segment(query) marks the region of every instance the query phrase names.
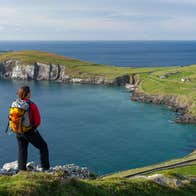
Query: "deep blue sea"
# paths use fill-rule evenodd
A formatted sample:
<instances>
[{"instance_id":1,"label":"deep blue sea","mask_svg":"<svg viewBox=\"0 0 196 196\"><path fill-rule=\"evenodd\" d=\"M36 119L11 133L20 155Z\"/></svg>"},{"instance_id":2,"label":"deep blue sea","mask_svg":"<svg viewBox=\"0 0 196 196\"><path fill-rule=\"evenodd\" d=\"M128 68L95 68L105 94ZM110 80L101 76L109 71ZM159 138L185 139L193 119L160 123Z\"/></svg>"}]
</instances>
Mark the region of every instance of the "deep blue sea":
<instances>
[{"instance_id":1,"label":"deep blue sea","mask_svg":"<svg viewBox=\"0 0 196 196\"><path fill-rule=\"evenodd\" d=\"M193 125L185 125L173 123L176 115L165 107L149 104L138 103L130 101L130 94L125 88L121 87L92 86L88 85L69 85L52 82L39 82L7 81L0 80L0 85L0 154L0 167L3 163L13 161L17 159L17 147L15 135L6 135L4 132L7 122L8 109L11 103L16 96L16 90L20 85L27 84L31 86L32 90L32 100L36 102L40 109L42 118L42 123L39 130L49 145L51 165L70 163L74 163L83 166L87 166L93 171L99 174L104 174L147 165L186 155L196 149L196 127ZM152 41L121 41L109 42L101 41L97 42L93 41L64 41L62 42L0 42L0 51L33 49L51 52L84 60L111 65L140 67L151 66L187 65L196 63L196 41L182 41L178 42L170 41L166 42ZM29 153L29 161L34 161L39 162L39 155L36 149L30 146Z\"/></svg>"},{"instance_id":2,"label":"deep blue sea","mask_svg":"<svg viewBox=\"0 0 196 196\"><path fill-rule=\"evenodd\" d=\"M196 63L196 41L23 41L19 41L15 42L11 41L0 42L0 43L0 51L11 50L27 50L25 49L41 50L56 53L62 55L76 58L82 60L94 62L104 64L122 66L142 67L146 66L150 67L159 66L182 65L188 65Z\"/></svg>"}]
</instances>

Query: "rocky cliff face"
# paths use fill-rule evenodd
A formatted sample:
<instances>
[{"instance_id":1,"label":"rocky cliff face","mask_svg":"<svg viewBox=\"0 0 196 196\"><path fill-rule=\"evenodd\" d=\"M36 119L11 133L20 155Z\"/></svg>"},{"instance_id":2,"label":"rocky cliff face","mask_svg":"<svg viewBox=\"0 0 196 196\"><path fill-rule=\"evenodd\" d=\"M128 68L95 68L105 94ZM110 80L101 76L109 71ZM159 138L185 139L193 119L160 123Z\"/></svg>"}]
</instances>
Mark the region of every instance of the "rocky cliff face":
<instances>
[{"instance_id":1,"label":"rocky cliff face","mask_svg":"<svg viewBox=\"0 0 196 196\"><path fill-rule=\"evenodd\" d=\"M58 81L68 83L72 83L93 84L114 85L118 85L120 86L130 82L131 76L127 75L115 78L116 79L109 79L104 76L95 76L87 75L84 77L73 77L69 72L66 66L51 64L45 64L37 62L33 64L27 65L22 63L18 60L14 60L12 59L5 62L0 63L0 73L1 79L9 79L30 80L39 80Z\"/></svg>"}]
</instances>

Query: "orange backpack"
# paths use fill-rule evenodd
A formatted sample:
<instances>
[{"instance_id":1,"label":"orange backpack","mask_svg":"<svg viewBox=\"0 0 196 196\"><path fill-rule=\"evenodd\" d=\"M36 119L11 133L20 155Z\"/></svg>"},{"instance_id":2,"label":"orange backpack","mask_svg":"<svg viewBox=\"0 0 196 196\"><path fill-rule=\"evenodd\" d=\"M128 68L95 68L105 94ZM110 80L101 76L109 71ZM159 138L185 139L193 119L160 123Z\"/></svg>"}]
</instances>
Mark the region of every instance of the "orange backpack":
<instances>
[{"instance_id":1,"label":"orange backpack","mask_svg":"<svg viewBox=\"0 0 196 196\"><path fill-rule=\"evenodd\" d=\"M19 99L16 99L12 104L9 110L9 121L8 125L10 130L16 133L20 133L19 134L26 132L32 128L30 121L30 101L27 102L23 100Z\"/></svg>"}]
</instances>

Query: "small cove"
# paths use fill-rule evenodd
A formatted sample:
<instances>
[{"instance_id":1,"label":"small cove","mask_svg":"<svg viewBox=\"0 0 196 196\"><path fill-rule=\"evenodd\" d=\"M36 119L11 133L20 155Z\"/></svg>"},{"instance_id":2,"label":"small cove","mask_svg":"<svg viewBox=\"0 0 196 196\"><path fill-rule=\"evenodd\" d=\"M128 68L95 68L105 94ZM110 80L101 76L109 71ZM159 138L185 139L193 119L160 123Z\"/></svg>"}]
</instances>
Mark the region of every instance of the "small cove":
<instances>
[{"instance_id":1,"label":"small cove","mask_svg":"<svg viewBox=\"0 0 196 196\"><path fill-rule=\"evenodd\" d=\"M177 124L172 122L175 118L175 114L165 107L149 104L139 103L130 101L130 93L123 87L112 87L84 85L70 85L51 82L17 81L0 81L1 99L0 107L1 105L0 125L1 131L0 154L0 165L6 162L10 162L17 159L17 148L15 134L7 135L4 132L7 122L8 109L12 101L16 96L17 87L23 84L28 84L32 89L32 100L36 102L40 109L42 117L42 124L39 130L49 145L51 165L70 163L74 163L83 166L87 166L93 171L99 174L104 174L147 165L183 156L193 151L196 147L196 133L194 125L187 125ZM39 156L36 149L29 145L29 161L39 161Z\"/></svg>"}]
</instances>

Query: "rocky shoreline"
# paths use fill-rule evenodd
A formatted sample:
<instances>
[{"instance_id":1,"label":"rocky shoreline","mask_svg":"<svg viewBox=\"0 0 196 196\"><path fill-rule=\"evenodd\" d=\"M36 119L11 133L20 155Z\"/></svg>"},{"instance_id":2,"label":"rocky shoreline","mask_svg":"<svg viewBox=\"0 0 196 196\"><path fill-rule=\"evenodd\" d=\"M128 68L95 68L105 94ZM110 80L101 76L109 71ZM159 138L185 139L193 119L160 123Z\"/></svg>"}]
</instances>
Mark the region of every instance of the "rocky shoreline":
<instances>
[{"instance_id":1,"label":"rocky shoreline","mask_svg":"<svg viewBox=\"0 0 196 196\"><path fill-rule=\"evenodd\" d=\"M196 116L192 116L188 111L189 107L188 105L183 105L179 104L177 97L178 96L170 95L165 96L157 95L153 95L142 92L140 92L136 87L135 89L132 93L131 100L136 101L147 103L157 104L160 105L164 105L171 109L172 111L176 112L176 118L175 122L179 123L192 124L196 124Z\"/></svg>"}]
</instances>

